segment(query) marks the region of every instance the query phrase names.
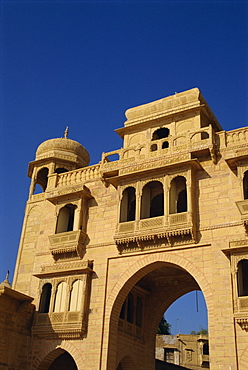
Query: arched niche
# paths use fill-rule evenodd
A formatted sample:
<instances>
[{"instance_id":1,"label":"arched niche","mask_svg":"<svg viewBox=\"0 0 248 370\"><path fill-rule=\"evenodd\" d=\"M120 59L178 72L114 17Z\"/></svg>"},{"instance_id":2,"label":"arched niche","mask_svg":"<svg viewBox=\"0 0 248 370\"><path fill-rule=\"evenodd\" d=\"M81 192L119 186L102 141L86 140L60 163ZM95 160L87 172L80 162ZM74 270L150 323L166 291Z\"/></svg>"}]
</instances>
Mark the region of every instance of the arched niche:
<instances>
[{"instance_id":1,"label":"arched niche","mask_svg":"<svg viewBox=\"0 0 248 370\"><path fill-rule=\"evenodd\" d=\"M56 228L56 234L58 233L72 231L76 229L76 225L74 225L74 221L75 209L77 208L76 205L68 204L59 210L59 211Z\"/></svg>"},{"instance_id":2,"label":"arched niche","mask_svg":"<svg viewBox=\"0 0 248 370\"><path fill-rule=\"evenodd\" d=\"M238 296L240 297L244 296L248 296L248 259L243 259L238 262L237 278L238 290Z\"/></svg>"},{"instance_id":3,"label":"arched niche","mask_svg":"<svg viewBox=\"0 0 248 370\"><path fill-rule=\"evenodd\" d=\"M56 291L54 306L53 312L64 312L66 309L66 299L67 289L67 285L65 281L63 281L58 284Z\"/></svg>"},{"instance_id":4,"label":"arched niche","mask_svg":"<svg viewBox=\"0 0 248 370\"><path fill-rule=\"evenodd\" d=\"M171 182L169 200L169 206L170 204L169 213L171 214L185 212L187 212L187 190L186 181L185 177L181 176L176 176Z\"/></svg>"},{"instance_id":5,"label":"arched niche","mask_svg":"<svg viewBox=\"0 0 248 370\"><path fill-rule=\"evenodd\" d=\"M39 193L40 192L38 187L36 186L39 185L40 187L41 192L44 192L46 190L48 181L48 175L49 171L47 167L43 167L45 168L40 169L37 174L36 181L35 183L36 187L34 192L37 193Z\"/></svg>"},{"instance_id":6,"label":"arched niche","mask_svg":"<svg viewBox=\"0 0 248 370\"><path fill-rule=\"evenodd\" d=\"M153 132L152 138L152 142L154 140L164 139L162 138L167 138L169 136L170 130L168 128L164 127L163 127L161 128L160 128Z\"/></svg>"},{"instance_id":7,"label":"arched niche","mask_svg":"<svg viewBox=\"0 0 248 370\"><path fill-rule=\"evenodd\" d=\"M163 186L161 182L159 181L151 181L144 186L142 191L141 204L141 219L155 217L164 215L164 195Z\"/></svg>"},{"instance_id":8,"label":"arched niche","mask_svg":"<svg viewBox=\"0 0 248 370\"><path fill-rule=\"evenodd\" d=\"M39 308L39 313L47 313L49 312L51 296L52 286L50 283L47 283L43 285L40 299Z\"/></svg>"},{"instance_id":9,"label":"arched niche","mask_svg":"<svg viewBox=\"0 0 248 370\"><path fill-rule=\"evenodd\" d=\"M136 192L134 187L127 187L123 192L121 201L120 214L120 222L134 221L135 220L136 202Z\"/></svg>"}]
</instances>

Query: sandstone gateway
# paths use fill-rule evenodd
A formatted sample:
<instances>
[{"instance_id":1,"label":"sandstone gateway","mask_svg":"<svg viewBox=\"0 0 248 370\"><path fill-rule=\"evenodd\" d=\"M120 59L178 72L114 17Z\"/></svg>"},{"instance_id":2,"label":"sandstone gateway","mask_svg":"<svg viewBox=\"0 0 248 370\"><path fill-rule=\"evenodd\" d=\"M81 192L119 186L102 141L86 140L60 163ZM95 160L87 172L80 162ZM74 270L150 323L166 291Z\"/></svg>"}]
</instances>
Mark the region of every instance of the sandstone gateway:
<instances>
[{"instance_id":1,"label":"sandstone gateway","mask_svg":"<svg viewBox=\"0 0 248 370\"><path fill-rule=\"evenodd\" d=\"M193 89L127 110L125 126L116 130L123 140L123 147L103 155L99 164L88 166L89 154L81 144L67 137L47 140L38 147L34 161L30 162L28 172L31 182L12 289L6 280L0 287L1 330L0 355L0 369L41 370L56 369L77 370L155 370L155 338L158 325L163 314L172 303L184 294L194 290L201 290L206 300L209 324L210 370L248 370L248 135L247 127L226 132L222 128L198 89ZM195 353L186 353L190 349L184 348L179 355L186 356L189 366ZM35 190L37 183L44 190L38 195Z\"/></svg>"}]
</instances>

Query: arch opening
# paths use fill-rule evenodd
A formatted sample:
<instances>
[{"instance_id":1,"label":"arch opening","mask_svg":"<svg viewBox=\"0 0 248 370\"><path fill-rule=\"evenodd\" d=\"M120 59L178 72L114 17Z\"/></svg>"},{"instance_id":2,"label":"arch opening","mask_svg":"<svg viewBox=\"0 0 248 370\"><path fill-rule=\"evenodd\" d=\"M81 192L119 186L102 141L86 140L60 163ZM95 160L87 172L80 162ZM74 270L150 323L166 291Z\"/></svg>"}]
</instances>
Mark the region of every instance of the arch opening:
<instances>
[{"instance_id":1,"label":"arch opening","mask_svg":"<svg viewBox=\"0 0 248 370\"><path fill-rule=\"evenodd\" d=\"M135 220L136 204L136 195L135 188L133 187L127 187L123 192L121 203L120 212L120 222L124 222L133 221Z\"/></svg>"},{"instance_id":2,"label":"arch opening","mask_svg":"<svg viewBox=\"0 0 248 370\"><path fill-rule=\"evenodd\" d=\"M248 259L244 259L240 261L239 260L237 274L238 292L238 296L240 297L244 296L248 296Z\"/></svg>"},{"instance_id":3,"label":"arch opening","mask_svg":"<svg viewBox=\"0 0 248 370\"><path fill-rule=\"evenodd\" d=\"M153 140L157 140L165 138L167 138L169 135L170 130L167 128L163 127L161 128L160 128L153 132L152 139Z\"/></svg>"},{"instance_id":4,"label":"arch opening","mask_svg":"<svg viewBox=\"0 0 248 370\"><path fill-rule=\"evenodd\" d=\"M46 356L41 363L38 368L38 370L78 370L78 368L75 361L72 356L68 352L61 348L57 348L46 355Z\"/></svg>"},{"instance_id":5,"label":"arch opening","mask_svg":"<svg viewBox=\"0 0 248 370\"><path fill-rule=\"evenodd\" d=\"M34 194L38 194L44 192L46 192L45 191L47 187L48 179L48 175L49 171L47 167L43 167L45 168L40 169L37 174L37 179L36 177L35 185Z\"/></svg>"},{"instance_id":6,"label":"arch opening","mask_svg":"<svg viewBox=\"0 0 248 370\"><path fill-rule=\"evenodd\" d=\"M39 313L47 313L49 312L50 302L51 297L52 285L49 283L43 284L42 291L40 299L39 308Z\"/></svg>"},{"instance_id":7,"label":"arch opening","mask_svg":"<svg viewBox=\"0 0 248 370\"><path fill-rule=\"evenodd\" d=\"M122 363L121 358L123 346L130 349L130 355L136 364L145 363L148 365L143 369L157 369L154 356L155 350L155 342L158 325L165 311L178 299L188 293L201 290L197 282L193 276L183 268L172 263L162 262L154 264L153 268L147 266L140 270L125 283L130 287L123 298L123 292L119 292L113 310L116 308L119 313L119 320L117 330L116 352L118 361L115 366L117 370L121 369ZM206 360L207 352L205 343L209 340L204 337L200 342L196 334L195 346L198 346L199 362L201 366L208 367L208 360ZM124 318L126 317L129 309L128 304L128 299L131 293L134 298L134 310L135 314L139 310L140 314L137 316L141 318L140 324L135 317L130 323L126 318L126 323L123 323ZM146 344L143 348L142 344L136 345L139 340ZM134 279L137 273L140 279ZM138 300L135 297L141 294ZM137 324L141 325L138 329ZM146 346L149 342L149 348ZM118 301L122 301L121 305ZM179 362L178 364L183 365Z\"/></svg>"},{"instance_id":8,"label":"arch opening","mask_svg":"<svg viewBox=\"0 0 248 370\"><path fill-rule=\"evenodd\" d=\"M67 205L60 209L59 212L57 220L56 231L55 233L57 234L58 233L71 231L76 230L76 225L74 225L74 219L75 211L77 207L76 206L71 204L67 204Z\"/></svg>"},{"instance_id":9,"label":"arch opening","mask_svg":"<svg viewBox=\"0 0 248 370\"><path fill-rule=\"evenodd\" d=\"M187 192L186 179L182 176L177 176L172 180L170 190L170 214L178 213L187 212Z\"/></svg>"},{"instance_id":10,"label":"arch opening","mask_svg":"<svg viewBox=\"0 0 248 370\"><path fill-rule=\"evenodd\" d=\"M156 217L165 215L164 214L164 197L163 186L161 182L159 181L151 181L145 185L142 191L141 204L141 219Z\"/></svg>"}]
</instances>

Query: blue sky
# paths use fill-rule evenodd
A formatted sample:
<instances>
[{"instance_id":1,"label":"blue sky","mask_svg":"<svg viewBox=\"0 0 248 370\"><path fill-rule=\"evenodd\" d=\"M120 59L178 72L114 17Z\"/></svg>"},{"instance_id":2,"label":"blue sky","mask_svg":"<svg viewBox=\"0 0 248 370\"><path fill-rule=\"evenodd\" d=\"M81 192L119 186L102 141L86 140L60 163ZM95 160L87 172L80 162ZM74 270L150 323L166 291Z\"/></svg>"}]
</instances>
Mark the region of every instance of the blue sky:
<instances>
[{"instance_id":1,"label":"blue sky","mask_svg":"<svg viewBox=\"0 0 248 370\"><path fill-rule=\"evenodd\" d=\"M12 278L30 180L26 176L28 162L34 160L36 148L44 140L62 136L66 125L70 126L69 137L78 141L87 148L91 157L91 164L98 163L102 153L119 148L123 144L114 129L121 127L125 119L124 113L126 109L195 87L199 87L225 131L248 125L248 74L247 70L248 54L248 25L248 1L186 1L131 1L37 1L1 0L1 156L2 174L0 184L1 207L0 282L5 278L6 270L10 270Z\"/></svg>"}]
</instances>

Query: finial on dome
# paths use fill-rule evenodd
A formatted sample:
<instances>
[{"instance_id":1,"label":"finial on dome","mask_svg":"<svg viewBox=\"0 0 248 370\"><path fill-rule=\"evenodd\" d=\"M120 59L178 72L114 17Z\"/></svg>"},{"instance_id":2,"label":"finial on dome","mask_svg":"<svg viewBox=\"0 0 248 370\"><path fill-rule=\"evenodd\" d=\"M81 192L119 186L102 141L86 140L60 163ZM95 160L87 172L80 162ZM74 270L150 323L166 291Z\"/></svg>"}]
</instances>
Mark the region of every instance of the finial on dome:
<instances>
[{"instance_id":1,"label":"finial on dome","mask_svg":"<svg viewBox=\"0 0 248 370\"><path fill-rule=\"evenodd\" d=\"M64 132L64 138L68 138L69 127L67 125L66 128Z\"/></svg>"}]
</instances>

